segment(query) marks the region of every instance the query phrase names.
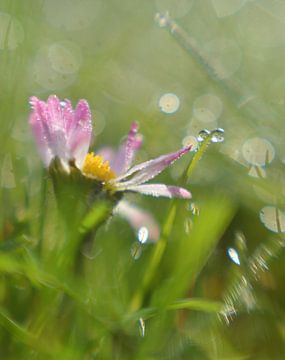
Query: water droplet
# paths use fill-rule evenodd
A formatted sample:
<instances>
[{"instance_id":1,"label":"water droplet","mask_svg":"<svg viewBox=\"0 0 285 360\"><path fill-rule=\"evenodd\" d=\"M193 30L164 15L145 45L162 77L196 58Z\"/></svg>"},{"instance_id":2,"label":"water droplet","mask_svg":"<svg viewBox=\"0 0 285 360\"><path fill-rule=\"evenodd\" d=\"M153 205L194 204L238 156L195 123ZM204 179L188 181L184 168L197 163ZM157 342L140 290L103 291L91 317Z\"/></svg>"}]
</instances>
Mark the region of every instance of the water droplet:
<instances>
[{"instance_id":1,"label":"water droplet","mask_svg":"<svg viewBox=\"0 0 285 360\"><path fill-rule=\"evenodd\" d=\"M145 335L145 323L143 319L144 318L139 318L139 328L141 337L144 337Z\"/></svg>"},{"instance_id":2,"label":"water droplet","mask_svg":"<svg viewBox=\"0 0 285 360\"><path fill-rule=\"evenodd\" d=\"M196 206L198 205L194 203L190 203L189 208L189 209L192 213L193 215L198 216L200 212L200 210L198 206Z\"/></svg>"},{"instance_id":3,"label":"water droplet","mask_svg":"<svg viewBox=\"0 0 285 360\"><path fill-rule=\"evenodd\" d=\"M140 257L142 253L142 244L140 242L136 241L132 244L131 249L131 256L132 256L134 260L138 260Z\"/></svg>"},{"instance_id":4,"label":"water droplet","mask_svg":"<svg viewBox=\"0 0 285 360\"><path fill-rule=\"evenodd\" d=\"M194 136L190 135L185 137L184 137L182 141L182 145L183 147L187 147L191 145L192 146L190 151L196 151L198 147L198 143L199 145L197 138Z\"/></svg>"},{"instance_id":5,"label":"water droplet","mask_svg":"<svg viewBox=\"0 0 285 360\"><path fill-rule=\"evenodd\" d=\"M66 102L64 101L60 101L60 105L63 109L66 105Z\"/></svg>"},{"instance_id":6,"label":"water droplet","mask_svg":"<svg viewBox=\"0 0 285 360\"><path fill-rule=\"evenodd\" d=\"M242 152L243 156L248 163L252 165L259 166L263 166L268 164L272 162L275 156L275 150L271 143L267 140L262 138L256 137L248 139L243 145L242 148Z\"/></svg>"},{"instance_id":7,"label":"water droplet","mask_svg":"<svg viewBox=\"0 0 285 360\"><path fill-rule=\"evenodd\" d=\"M210 94L206 94L199 97L194 101L193 108L193 114L197 120L198 120L205 123L210 123L218 119L220 116L223 110L223 105L220 99L216 96Z\"/></svg>"},{"instance_id":8,"label":"water droplet","mask_svg":"<svg viewBox=\"0 0 285 360\"><path fill-rule=\"evenodd\" d=\"M281 210L274 206L264 206L260 211L260 219L266 228L273 232L277 233L281 232L285 232L285 213L281 211Z\"/></svg>"},{"instance_id":9,"label":"water droplet","mask_svg":"<svg viewBox=\"0 0 285 360\"><path fill-rule=\"evenodd\" d=\"M168 22L168 16L164 14L160 13L157 13L155 16L155 20L157 24L161 27L166 27Z\"/></svg>"},{"instance_id":10,"label":"water droplet","mask_svg":"<svg viewBox=\"0 0 285 360\"><path fill-rule=\"evenodd\" d=\"M227 253L229 257L235 264L240 265L240 261L238 253L234 248L228 248Z\"/></svg>"},{"instance_id":11,"label":"water droplet","mask_svg":"<svg viewBox=\"0 0 285 360\"><path fill-rule=\"evenodd\" d=\"M138 239L141 244L143 244L147 242L149 236L149 232L147 227L143 226L139 228L138 233Z\"/></svg>"},{"instance_id":12,"label":"water droplet","mask_svg":"<svg viewBox=\"0 0 285 360\"><path fill-rule=\"evenodd\" d=\"M221 314L223 320L225 321L228 326L233 319L235 315L236 317L237 312L233 304L232 304L230 299L227 299L225 300L230 302L230 304L226 304L223 309L220 313L220 316Z\"/></svg>"},{"instance_id":13,"label":"water droplet","mask_svg":"<svg viewBox=\"0 0 285 360\"><path fill-rule=\"evenodd\" d=\"M214 143L223 142L224 140L224 129L220 128L216 128L218 129L213 130L211 134L212 135L211 137L211 141Z\"/></svg>"},{"instance_id":14,"label":"water droplet","mask_svg":"<svg viewBox=\"0 0 285 360\"><path fill-rule=\"evenodd\" d=\"M203 142L210 134L210 131L206 129L204 129L200 131L198 135L197 139L199 142Z\"/></svg>"},{"instance_id":15,"label":"water droplet","mask_svg":"<svg viewBox=\"0 0 285 360\"><path fill-rule=\"evenodd\" d=\"M167 114L172 114L176 112L179 108L180 104L180 100L179 100L178 96L172 93L167 93L163 95L162 95L159 100L159 106L161 111Z\"/></svg>"}]
</instances>

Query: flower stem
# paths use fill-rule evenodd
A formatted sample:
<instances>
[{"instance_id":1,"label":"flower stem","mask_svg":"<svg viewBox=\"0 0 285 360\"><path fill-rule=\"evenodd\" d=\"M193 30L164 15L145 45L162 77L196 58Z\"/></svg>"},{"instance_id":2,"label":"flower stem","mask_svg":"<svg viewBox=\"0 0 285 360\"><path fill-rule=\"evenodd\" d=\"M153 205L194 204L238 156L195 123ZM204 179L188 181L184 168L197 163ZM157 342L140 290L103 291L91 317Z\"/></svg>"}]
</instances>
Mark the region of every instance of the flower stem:
<instances>
[{"instance_id":1,"label":"flower stem","mask_svg":"<svg viewBox=\"0 0 285 360\"><path fill-rule=\"evenodd\" d=\"M171 204L169 212L166 220L164 224L161 237L155 246L151 259L143 278L142 284L135 293L130 303L129 310L133 312L137 311L142 305L145 295L149 289L160 263L166 248L167 242L173 227L177 212L177 203L174 199ZM202 157L211 141L212 137L212 133L209 133L205 138L202 143L198 151L196 152L182 176L179 182L182 186L187 183L195 168L199 161Z\"/></svg>"},{"instance_id":2,"label":"flower stem","mask_svg":"<svg viewBox=\"0 0 285 360\"><path fill-rule=\"evenodd\" d=\"M160 239L157 243L151 258L150 263L145 274L143 278L142 285L138 289L131 301L129 308L131 312L137 311L141 307L144 298L144 294L147 292L156 272L166 247L168 238L172 229L173 223L176 216L177 206L175 202L173 202L169 212L162 231L162 235Z\"/></svg>"},{"instance_id":3,"label":"flower stem","mask_svg":"<svg viewBox=\"0 0 285 360\"><path fill-rule=\"evenodd\" d=\"M188 183L191 176L195 168L207 149L209 145L211 142L212 137L212 133L209 133L205 139L203 141L201 145L189 163L189 164L182 176L182 184L184 185Z\"/></svg>"}]
</instances>

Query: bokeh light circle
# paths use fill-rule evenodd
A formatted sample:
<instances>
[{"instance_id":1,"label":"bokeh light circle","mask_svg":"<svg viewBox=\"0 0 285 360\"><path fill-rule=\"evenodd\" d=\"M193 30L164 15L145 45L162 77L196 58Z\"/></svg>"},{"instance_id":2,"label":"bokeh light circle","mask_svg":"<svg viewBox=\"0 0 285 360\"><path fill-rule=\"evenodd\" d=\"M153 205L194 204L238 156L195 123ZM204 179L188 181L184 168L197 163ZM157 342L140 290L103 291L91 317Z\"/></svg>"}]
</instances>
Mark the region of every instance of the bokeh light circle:
<instances>
[{"instance_id":1,"label":"bokeh light circle","mask_svg":"<svg viewBox=\"0 0 285 360\"><path fill-rule=\"evenodd\" d=\"M176 95L172 93L166 93L160 97L159 102L158 104L161 111L167 114L172 114L176 112L179 109L180 105L180 101L177 95Z\"/></svg>"},{"instance_id":2,"label":"bokeh light circle","mask_svg":"<svg viewBox=\"0 0 285 360\"><path fill-rule=\"evenodd\" d=\"M276 233L281 232L285 232L285 213L281 211L281 210L274 206L264 206L260 211L260 219L261 221L267 229L271 231Z\"/></svg>"},{"instance_id":3,"label":"bokeh light circle","mask_svg":"<svg viewBox=\"0 0 285 360\"><path fill-rule=\"evenodd\" d=\"M242 153L244 158L249 164L257 166L263 166L267 164L271 163L275 156L275 150L272 144L267 140L262 138L256 137L252 138L251 138L244 142L242 146Z\"/></svg>"},{"instance_id":4,"label":"bokeh light circle","mask_svg":"<svg viewBox=\"0 0 285 360\"><path fill-rule=\"evenodd\" d=\"M199 97L194 101L193 108L193 115L200 121L206 123L212 122L218 119L220 116L223 110L223 104L221 100L217 96L209 94L206 94Z\"/></svg>"}]
</instances>

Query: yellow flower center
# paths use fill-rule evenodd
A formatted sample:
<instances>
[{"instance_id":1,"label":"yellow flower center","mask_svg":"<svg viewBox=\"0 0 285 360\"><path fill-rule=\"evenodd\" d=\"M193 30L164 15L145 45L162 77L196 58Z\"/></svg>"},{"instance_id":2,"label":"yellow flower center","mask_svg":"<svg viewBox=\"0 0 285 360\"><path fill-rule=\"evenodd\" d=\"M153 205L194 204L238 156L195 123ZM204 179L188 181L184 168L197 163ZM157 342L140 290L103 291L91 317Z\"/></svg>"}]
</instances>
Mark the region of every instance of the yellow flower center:
<instances>
[{"instance_id":1,"label":"yellow flower center","mask_svg":"<svg viewBox=\"0 0 285 360\"><path fill-rule=\"evenodd\" d=\"M82 171L87 177L90 177L103 182L107 182L115 178L117 176L116 175L111 169L108 161L104 161L103 157L99 155L95 155L92 151L92 153L88 153L85 158L83 166Z\"/></svg>"}]
</instances>

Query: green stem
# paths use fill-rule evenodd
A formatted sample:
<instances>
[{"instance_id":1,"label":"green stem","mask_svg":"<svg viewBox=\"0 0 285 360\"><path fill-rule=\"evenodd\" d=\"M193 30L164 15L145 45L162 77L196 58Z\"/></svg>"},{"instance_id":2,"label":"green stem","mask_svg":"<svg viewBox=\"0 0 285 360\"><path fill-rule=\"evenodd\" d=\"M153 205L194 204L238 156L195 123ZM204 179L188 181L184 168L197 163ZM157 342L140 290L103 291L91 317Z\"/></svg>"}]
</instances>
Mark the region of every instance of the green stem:
<instances>
[{"instance_id":1,"label":"green stem","mask_svg":"<svg viewBox=\"0 0 285 360\"><path fill-rule=\"evenodd\" d=\"M166 248L168 238L172 229L173 223L176 217L177 205L173 203L168 214L165 224L162 231L162 235L160 239L157 243L154 249L149 265L145 274L142 281L142 285L138 289L134 295L131 301L129 308L131 312L137 311L142 305L145 293L147 292L152 281L156 273L162 257Z\"/></svg>"},{"instance_id":2,"label":"green stem","mask_svg":"<svg viewBox=\"0 0 285 360\"><path fill-rule=\"evenodd\" d=\"M198 150L194 155L189 164L186 170L182 176L182 185L183 185L188 183L191 176L198 163L204 154L208 147L208 146L211 142L212 137L212 133L210 133L204 140Z\"/></svg>"},{"instance_id":3,"label":"green stem","mask_svg":"<svg viewBox=\"0 0 285 360\"><path fill-rule=\"evenodd\" d=\"M142 281L142 285L138 288L130 302L129 310L133 312L137 311L142 305L144 297L148 290L154 278L166 248L167 243L170 233L171 233L176 216L177 210L177 202L174 200L171 205L167 218L164 224L161 237L155 246L149 265L145 273ZM211 141L212 133L210 133L204 140L201 145L198 151L196 152L182 176L179 182L181 186L185 185L188 181L200 159L201 159Z\"/></svg>"}]
</instances>

